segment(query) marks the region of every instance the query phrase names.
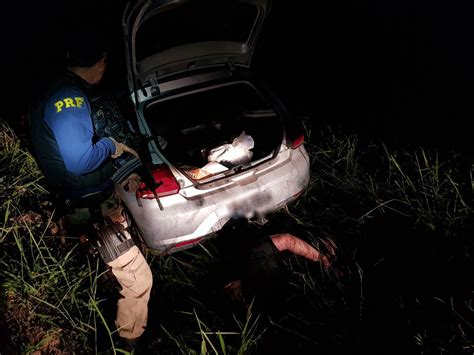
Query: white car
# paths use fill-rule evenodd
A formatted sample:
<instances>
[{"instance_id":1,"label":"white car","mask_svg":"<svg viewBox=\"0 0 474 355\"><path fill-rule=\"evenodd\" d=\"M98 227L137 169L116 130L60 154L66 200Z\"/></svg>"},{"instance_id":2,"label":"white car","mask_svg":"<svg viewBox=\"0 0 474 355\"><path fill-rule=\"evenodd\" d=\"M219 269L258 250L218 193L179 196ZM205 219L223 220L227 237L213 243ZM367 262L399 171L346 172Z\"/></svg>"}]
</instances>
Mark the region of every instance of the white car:
<instances>
[{"instance_id":1,"label":"white car","mask_svg":"<svg viewBox=\"0 0 474 355\"><path fill-rule=\"evenodd\" d=\"M253 80L250 63L258 35L269 10L269 1L261 0L163 0L159 1L133 1L128 4L122 17L128 72L128 83L140 133L148 138L148 157L139 161L132 159L115 174L116 187L148 248L167 254L193 246L220 229L232 218L260 218L297 198L308 185L310 172L309 159L303 144L304 136L300 126L290 115L269 88ZM143 177L139 191L128 191L121 181L134 171Z\"/></svg>"}]
</instances>

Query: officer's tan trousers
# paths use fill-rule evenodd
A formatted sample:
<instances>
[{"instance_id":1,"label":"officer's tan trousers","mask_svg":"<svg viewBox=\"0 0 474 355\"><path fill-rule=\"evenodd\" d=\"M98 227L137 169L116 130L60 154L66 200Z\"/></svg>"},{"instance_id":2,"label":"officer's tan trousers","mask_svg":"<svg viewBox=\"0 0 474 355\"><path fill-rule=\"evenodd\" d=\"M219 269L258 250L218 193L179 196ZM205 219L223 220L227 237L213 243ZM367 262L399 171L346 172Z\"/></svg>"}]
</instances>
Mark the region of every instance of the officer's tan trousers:
<instances>
[{"instance_id":1,"label":"officer's tan trousers","mask_svg":"<svg viewBox=\"0 0 474 355\"><path fill-rule=\"evenodd\" d=\"M117 315L116 324L120 336L124 338L131 339L141 336L145 329L147 323L148 303L152 286L152 274L148 264L138 247L134 246L116 259L108 263L122 288L120 293L123 297L119 299L117 307Z\"/></svg>"}]
</instances>

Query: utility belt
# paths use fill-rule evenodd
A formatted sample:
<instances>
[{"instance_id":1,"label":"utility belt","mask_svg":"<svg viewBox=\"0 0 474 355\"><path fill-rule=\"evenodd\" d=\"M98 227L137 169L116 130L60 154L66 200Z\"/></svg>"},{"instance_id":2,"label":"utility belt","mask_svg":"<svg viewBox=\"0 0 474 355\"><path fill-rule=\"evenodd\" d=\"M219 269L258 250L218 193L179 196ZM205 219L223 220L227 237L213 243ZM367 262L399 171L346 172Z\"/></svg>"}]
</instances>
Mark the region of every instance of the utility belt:
<instances>
[{"instance_id":1,"label":"utility belt","mask_svg":"<svg viewBox=\"0 0 474 355\"><path fill-rule=\"evenodd\" d=\"M85 205L89 205L89 207L80 208L70 203L67 199L62 202L67 208L66 214L68 218L69 223L73 229L84 232L84 227L88 230L87 234L91 237L90 240L95 251L99 253L104 262L108 263L116 259L122 255L135 245L133 240L128 232L122 224L112 222L108 217L104 217L100 204L101 198L101 193L89 195L85 201Z\"/></svg>"}]
</instances>

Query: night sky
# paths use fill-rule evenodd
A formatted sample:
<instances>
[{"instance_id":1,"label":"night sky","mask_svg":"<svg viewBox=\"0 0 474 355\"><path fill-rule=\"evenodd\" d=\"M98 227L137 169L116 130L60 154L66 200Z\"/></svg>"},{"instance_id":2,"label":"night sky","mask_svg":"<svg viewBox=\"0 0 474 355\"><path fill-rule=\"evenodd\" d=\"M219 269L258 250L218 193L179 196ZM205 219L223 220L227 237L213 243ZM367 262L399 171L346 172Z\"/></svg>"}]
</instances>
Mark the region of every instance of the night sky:
<instances>
[{"instance_id":1,"label":"night sky","mask_svg":"<svg viewBox=\"0 0 474 355\"><path fill-rule=\"evenodd\" d=\"M469 128L473 117L474 77L474 26L472 5L408 0L324 2L285 2L276 0L273 4L272 12L264 30L254 62L258 75L269 82L296 114L309 116L318 128L327 124L340 125L365 137L381 137L390 144L424 145L472 152L472 132ZM2 11L1 31L2 43L3 92L0 116L13 121L28 110L28 102L53 73L61 69L64 62L64 44L67 40L67 30L83 23L97 21L109 32L112 46L110 71L105 85L124 85L125 72L120 25L119 21L124 1L103 0L105 1L65 2L52 1L29 4L17 1L9 11Z\"/></svg>"}]
</instances>

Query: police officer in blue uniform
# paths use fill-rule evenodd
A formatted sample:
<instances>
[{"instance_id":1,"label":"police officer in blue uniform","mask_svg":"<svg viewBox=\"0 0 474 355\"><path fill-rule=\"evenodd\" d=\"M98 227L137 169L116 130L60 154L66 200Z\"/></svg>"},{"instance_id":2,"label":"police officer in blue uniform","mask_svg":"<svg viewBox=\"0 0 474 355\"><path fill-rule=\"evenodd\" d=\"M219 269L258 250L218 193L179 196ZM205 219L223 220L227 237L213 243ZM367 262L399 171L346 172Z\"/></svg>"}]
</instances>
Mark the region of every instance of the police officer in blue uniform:
<instances>
[{"instance_id":1,"label":"police officer in blue uniform","mask_svg":"<svg viewBox=\"0 0 474 355\"><path fill-rule=\"evenodd\" d=\"M127 228L128 224L121 214L120 208L104 208L108 201L114 200L112 176L113 172L112 160L119 157L125 152L138 156L133 149L111 137L99 137L95 134L90 102L87 95L91 86L100 82L106 68L106 43L100 32L82 31L77 38L69 38L68 65L67 72L59 79L54 82L33 107L31 115L31 137L37 160L51 191L57 196L56 203L65 202L66 214L84 207L88 208L92 213L92 219L102 212L102 224L94 222L94 227L99 226L95 243L103 259L111 269L122 288L120 292L122 296L118 301L116 323L119 336L125 341L126 348L131 348L144 331L147 323L148 303L152 286L152 273L142 253L134 243ZM110 220L105 223L105 216Z\"/></svg>"}]
</instances>

